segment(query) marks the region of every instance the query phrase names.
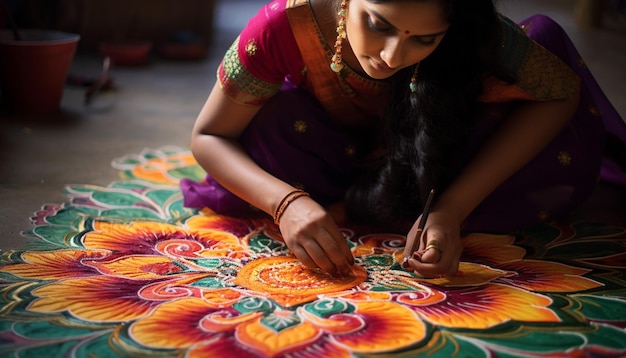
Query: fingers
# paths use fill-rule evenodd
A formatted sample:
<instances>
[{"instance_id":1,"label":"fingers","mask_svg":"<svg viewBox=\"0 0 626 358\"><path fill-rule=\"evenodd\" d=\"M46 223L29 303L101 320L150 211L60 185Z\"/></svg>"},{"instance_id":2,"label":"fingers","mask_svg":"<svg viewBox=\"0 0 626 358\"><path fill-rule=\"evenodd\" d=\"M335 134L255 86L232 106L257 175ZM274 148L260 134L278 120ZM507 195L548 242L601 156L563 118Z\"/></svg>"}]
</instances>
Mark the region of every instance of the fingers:
<instances>
[{"instance_id":1,"label":"fingers","mask_svg":"<svg viewBox=\"0 0 626 358\"><path fill-rule=\"evenodd\" d=\"M354 259L349 247L345 239L339 230L334 224L330 228L326 225L328 231L324 230L316 240L317 246L323 250L322 256L330 261L331 265L330 269L320 266L325 271L332 274L348 275L352 272L350 266L354 265Z\"/></svg>"},{"instance_id":2,"label":"fingers","mask_svg":"<svg viewBox=\"0 0 626 358\"><path fill-rule=\"evenodd\" d=\"M324 271L333 275L349 275L352 271L351 267L354 263L354 258L343 236L339 234L339 237L330 235L329 232L316 237L314 240L306 240L302 245L315 264Z\"/></svg>"},{"instance_id":3,"label":"fingers","mask_svg":"<svg viewBox=\"0 0 626 358\"><path fill-rule=\"evenodd\" d=\"M438 240L434 239L429 241L424 249L421 254L421 262L426 263L431 263L436 264L441 260L442 252L440 245Z\"/></svg>"},{"instance_id":4,"label":"fingers","mask_svg":"<svg viewBox=\"0 0 626 358\"><path fill-rule=\"evenodd\" d=\"M426 277L438 277L443 275L453 276L457 274L462 248L450 244L454 242L447 241L448 247L443 247L440 240L429 238L425 244L422 243L422 248L414 253L406 262L403 266L405 269L414 271L418 275Z\"/></svg>"},{"instance_id":5,"label":"fingers","mask_svg":"<svg viewBox=\"0 0 626 358\"><path fill-rule=\"evenodd\" d=\"M354 264L354 259L347 244L342 236L338 239L327 233L325 234L299 241L299 244L291 249L298 259L307 267L312 269L319 268L328 273L334 275L349 275L352 271L350 267Z\"/></svg>"},{"instance_id":6,"label":"fingers","mask_svg":"<svg viewBox=\"0 0 626 358\"><path fill-rule=\"evenodd\" d=\"M311 240L311 244L309 244L305 247L301 245L297 245L291 248L290 248L298 260L306 267L310 269L321 269L328 272L328 270L334 270L334 264L329 260L324 260L323 250Z\"/></svg>"},{"instance_id":7,"label":"fingers","mask_svg":"<svg viewBox=\"0 0 626 358\"><path fill-rule=\"evenodd\" d=\"M421 219L421 214L420 216L407 235L407 239L403 254L403 257L407 258L411 256L417 250L420 245L421 238L422 234L422 230L416 225Z\"/></svg>"},{"instance_id":8,"label":"fingers","mask_svg":"<svg viewBox=\"0 0 626 358\"><path fill-rule=\"evenodd\" d=\"M313 201L301 200L293 203L286 212L281 221L281 230L288 246L299 260L308 268L319 268L328 273L335 275L348 275L352 272L351 267L354 263L354 259L346 240L330 215L322 210L315 210L320 208ZM305 211L307 205L312 203L316 205L311 209ZM301 213L309 214L303 217Z\"/></svg>"},{"instance_id":9,"label":"fingers","mask_svg":"<svg viewBox=\"0 0 626 358\"><path fill-rule=\"evenodd\" d=\"M334 239L333 242L337 244L339 250L332 250L332 253L337 255L337 256L347 260L347 264L350 266L355 263L354 257L351 250L349 245L347 242L346 238L340 230L333 225L335 233L331 234ZM338 262L336 259L332 259L333 262Z\"/></svg>"}]
</instances>

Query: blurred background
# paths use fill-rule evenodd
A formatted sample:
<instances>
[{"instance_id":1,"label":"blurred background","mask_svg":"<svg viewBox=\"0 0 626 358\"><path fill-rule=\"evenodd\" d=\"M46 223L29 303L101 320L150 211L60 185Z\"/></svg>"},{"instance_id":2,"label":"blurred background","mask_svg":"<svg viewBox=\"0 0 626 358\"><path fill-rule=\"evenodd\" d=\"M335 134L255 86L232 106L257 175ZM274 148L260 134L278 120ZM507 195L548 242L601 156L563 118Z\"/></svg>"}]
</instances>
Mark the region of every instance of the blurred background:
<instances>
[{"instance_id":1,"label":"blurred background","mask_svg":"<svg viewBox=\"0 0 626 358\"><path fill-rule=\"evenodd\" d=\"M0 0L4 2L0 12L0 28L5 29L4 39L10 38L13 26L22 29L36 28L61 31L81 35L71 61L58 110L53 113L30 113L16 110L5 100L0 110L0 250L20 248L26 240L19 233L31 228L29 218L46 203L64 203L63 187L67 184L107 185L119 178L110 164L112 160L127 154L139 153L145 148L157 148L170 145L187 147L192 125L215 81L215 71L224 52L250 17L264 4L265 0ZM573 40L590 69L622 117L626 118L626 8L623 0L499 0L496 4L502 13L516 21L538 13L549 15L562 25ZM624 188L601 188L580 211L580 216L599 220L626 223ZM21 85L34 87L45 78L35 78ZM112 63L105 63L105 55L115 59Z\"/></svg>"}]
</instances>

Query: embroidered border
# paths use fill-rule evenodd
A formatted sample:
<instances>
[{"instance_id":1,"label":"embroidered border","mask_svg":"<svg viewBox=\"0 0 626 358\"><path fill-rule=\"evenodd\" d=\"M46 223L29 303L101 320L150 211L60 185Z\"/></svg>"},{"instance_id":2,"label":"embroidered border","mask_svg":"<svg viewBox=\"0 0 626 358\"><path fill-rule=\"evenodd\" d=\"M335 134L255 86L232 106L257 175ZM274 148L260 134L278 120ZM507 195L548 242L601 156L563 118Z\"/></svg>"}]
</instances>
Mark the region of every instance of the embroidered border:
<instances>
[{"instance_id":1,"label":"embroidered border","mask_svg":"<svg viewBox=\"0 0 626 358\"><path fill-rule=\"evenodd\" d=\"M279 91L283 83L273 83L261 80L251 74L244 66L239 56L238 47L240 38L238 36L226 53L217 71L218 80L224 92L236 102L249 105L260 105Z\"/></svg>"}]
</instances>

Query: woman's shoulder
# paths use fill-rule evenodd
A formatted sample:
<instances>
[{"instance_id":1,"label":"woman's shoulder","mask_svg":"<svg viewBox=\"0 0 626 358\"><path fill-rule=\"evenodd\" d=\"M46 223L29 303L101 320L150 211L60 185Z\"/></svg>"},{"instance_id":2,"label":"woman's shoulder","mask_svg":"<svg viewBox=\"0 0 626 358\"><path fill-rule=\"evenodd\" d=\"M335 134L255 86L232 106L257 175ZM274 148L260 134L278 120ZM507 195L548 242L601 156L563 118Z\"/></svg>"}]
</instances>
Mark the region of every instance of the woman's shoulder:
<instances>
[{"instance_id":1,"label":"woman's shoulder","mask_svg":"<svg viewBox=\"0 0 626 358\"><path fill-rule=\"evenodd\" d=\"M291 67L291 63L301 62L300 55L295 40L287 12L291 3L298 0L273 0L262 7L255 16L251 18L246 26L239 35L239 55L249 69L255 66L261 66L256 74L263 78L266 67L274 67L283 71L281 74L269 74L274 80L284 75L286 70Z\"/></svg>"},{"instance_id":2,"label":"woman's shoulder","mask_svg":"<svg viewBox=\"0 0 626 358\"><path fill-rule=\"evenodd\" d=\"M250 19L244 30L261 32L273 29L283 29L289 26L287 15L287 10L293 0L274 0L267 3L259 9L255 16Z\"/></svg>"},{"instance_id":3,"label":"woman's shoulder","mask_svg":"<svg viewBox=\"0 0 626 358\"><path fill-rule=\"evenodd\" d=\"M301 82L303 63L302 57L295 40L286 11L286 5L291 0L274 0L264 5L248 22L226 53L217 71L218 79L224 91L237 102L248 104L260 104L275 94L280 88L286 76L296 83Z\"/></svg>"},{"instance_id":4,"label":"woman's shoulder","mask_svg":"<svg viewBox=\"0 0 626 358\"><path fill-rule=\"evenodd\" d=\"M501 27L501 45L499 61L503 69L514 77L518 87L538 100L544 100L571 97L578 88L578 79L569 66L561 60L549 49L542 46L527 34L527 28L520 26L507 17L500 15Z\"/></svg>"}]
</instances>

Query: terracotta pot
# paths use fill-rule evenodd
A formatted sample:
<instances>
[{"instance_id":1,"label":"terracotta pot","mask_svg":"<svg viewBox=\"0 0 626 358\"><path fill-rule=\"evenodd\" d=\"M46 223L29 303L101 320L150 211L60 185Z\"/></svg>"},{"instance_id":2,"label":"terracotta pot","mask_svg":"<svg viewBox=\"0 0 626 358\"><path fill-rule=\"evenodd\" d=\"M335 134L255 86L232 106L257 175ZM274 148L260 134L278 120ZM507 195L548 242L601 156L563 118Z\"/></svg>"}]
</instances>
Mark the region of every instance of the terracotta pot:
<instances>
[{"instance_id":1,"label":"terracotta pot","mask_svg":"<svg viewBox=\"0 0 626 358\"><path fill-rule=\"evenodd\" d=\"M75 53L80 36L76 34L43 30L20 30L21 41L15 40L12 31L0 31L0 83L3 101L8 108L17 112L32 114L50 114L59 110L67 75Z\"/></svg>"}]
</instances>

